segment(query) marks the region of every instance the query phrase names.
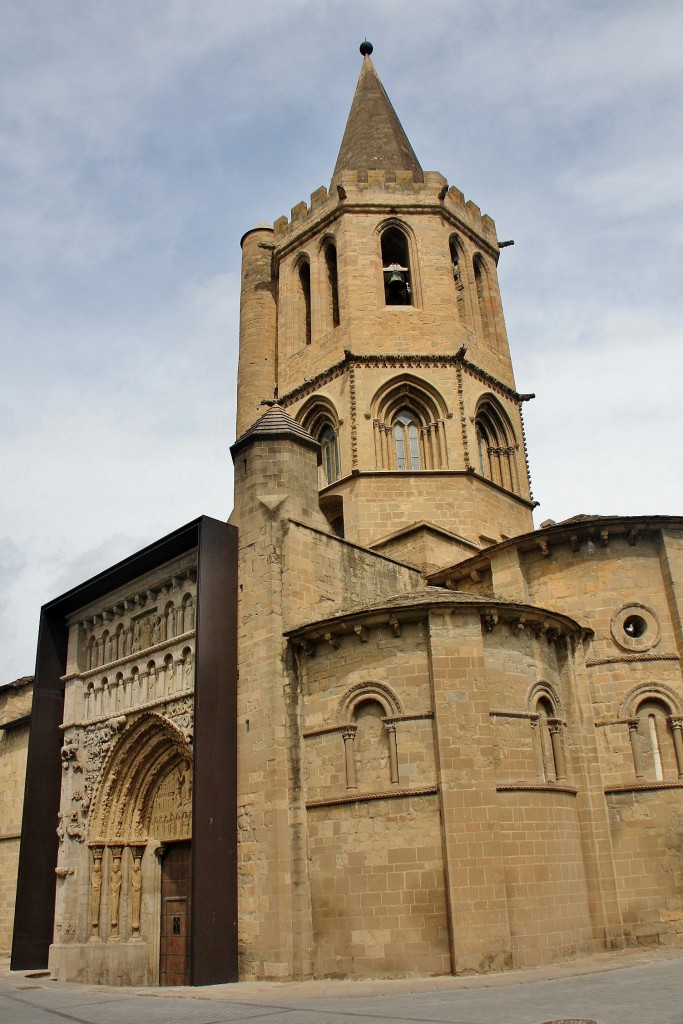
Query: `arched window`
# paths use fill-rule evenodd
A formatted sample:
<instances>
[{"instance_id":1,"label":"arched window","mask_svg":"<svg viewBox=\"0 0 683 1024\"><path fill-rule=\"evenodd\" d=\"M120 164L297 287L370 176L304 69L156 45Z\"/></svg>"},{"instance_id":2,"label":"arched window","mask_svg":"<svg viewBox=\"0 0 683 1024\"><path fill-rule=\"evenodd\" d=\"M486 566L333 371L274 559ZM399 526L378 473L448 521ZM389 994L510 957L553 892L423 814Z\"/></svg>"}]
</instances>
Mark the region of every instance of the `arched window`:
<instances>
[{"instance_id":1,"label":"arched window","mask_svg":"<svg viewBox=\"0 0 683 1024\"><path fill-rule=\"evenodd\" d=\"M410 471L448 469L444 421L448 413L446 405L437 391L430 384L410 374L403 374L385 383L376 394L372 403L377 467L383 469Z\"/></svg>"},{"instance_id":2,"label":"arched window","mask_svg":"<svg viewBox=\"0 0 683 1024\"><path fill-rule=\"evenodd\" d=\"M340 478L341 474L341 464L338 439L339 427L339 422L336 410L331 401L323 396L313 396L302 408L296 417L301 424L321 445L321 460L318 486L322 489Z\"/></svg>"},{"instance_id":3,"label":"arched window","mask_svg":"<svg viewBox=\"0 0 683 1024\"><path fill-rule=\"evenodd\" d=\"M310 265L307 260L303 259L299 262L298 268L299 288L299 333L301 338L307 345L311 343L311 280Z\"/></svg>"},{"instance_id":4,"label":"arched window","mask_svg":"<svg viewBox=\"0 0 683 1024\"><path fill-rule=\"evenodd\" d=\"M327 281L328 301L329 321L332 328L339 326L340 322L340 314L338 284L337 251L333 242L328 241L324 248L324 253Z\"/></svg>"},{"instance_id":5,"label":"arched window","mask_svg":"<svg viewBox=\"0 0 683 1024\"><path fill-rule=\"evenodd\" d=\"M516 454L518 447L509 419L498 403L493 398L487 398L479 404L475 418L478 468L482 476L515 493L520 493L519 477L517 469Z\"/></svg>"},{"instance_id":6,"label":"arched window","mask_svg":"<svg viewBox=\"0 0 683 1024\"><path fill-rule=\"evenodd\" d=\"M326 483L330 484L340 477L339 456L337 438L333 428L329 423L325 425L320 434L319 441L321 445L322 453L322 468Z\"/></svg>"},{"instance_id":7,"label":"arched window","mask_svg":"<svg viewBox=\"0 0 683 1024\"><path fill-rule=\"evenodd\" d=\"M451 272L452 272L456 296L457 308L459 318L463 323L468 319L466 315L466 298L465 285L467 273L464 257L464 251L461 240L457 235L453 234L449 240L449 249Z\"/></svg>"},{"instance_id":8,"label":"arched window","mask_svg":"<svg viewBox=\"0 0 683 1024\"><path fill-rule=\"evenodd\" d=\"M540 694L535 699L532 706L532 726L534 730L533 736L539 776L546 782L561 782L566 780L567 772L562 736L562 723L557 714L556 709L549 693L543 688Z\"/></svg>"},{"instance_id":9,"label":"arched window","mask_svg":"<svg viewBox=\"0 0 683 1024\"><path fill-rule=\"evenodd\" d=\"M678 778L679 772L675 750L670 708L664 701L649 697L638 705L636 712L641 765L643 778L658 782L668 778Z\"/></svg>"},{"instance_id":10,"label":"arched window","mask_svg":"<svg viewBox=\"0 0 683 1024\"><path fill-rule=\"evenodd\" d=\"M419 436L421 424L418 417L411 409L404 407L395 415L393 427L395 444L396 468L400 470L417 470L421 469Z\"/></svg>"},{"instance_id":11,"label":"arched window","mask_svg":"<svg viewBox=\"0 0 683 1024\"><path fill-rule=\"evenodd\" d=\"M390 226L381 235L381 246L385 299L386 305L409 305L413 303L408 240L404 232L395 226Z\"/></svg>"}]
</instances>

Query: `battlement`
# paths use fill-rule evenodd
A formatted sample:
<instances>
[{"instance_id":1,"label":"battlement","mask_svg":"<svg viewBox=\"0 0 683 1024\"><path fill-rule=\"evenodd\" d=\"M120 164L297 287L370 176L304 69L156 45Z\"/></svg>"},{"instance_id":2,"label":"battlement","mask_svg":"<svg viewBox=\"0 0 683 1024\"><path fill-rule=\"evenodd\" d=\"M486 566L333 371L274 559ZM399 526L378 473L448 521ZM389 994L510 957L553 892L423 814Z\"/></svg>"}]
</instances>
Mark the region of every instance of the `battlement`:
<instances>
[{"instance_id":1,"label":"battlement","mask_svg":"<svg viewBox=\"0 0 683 1024\"><path fill-rule=\"evenodd\" d=\"M454 186L449 187L445 178L439 172L424 172L424 181L416 181L412 171L388 171L376 169L365 172L345 171L335 181L329 190L323 185L310 195L310 205L303 200L291 208L289 219L285 214L275 221L273 227L275 244L278 248L291 242L300 234L314 229L318 221L342 212L344 206L352 206L356 204L386 206L390 202L392 208L441 206L455 218L495 247L497 243L495 223L491 217L482 213L479 207Z\"/></svg>"}]
</instances>

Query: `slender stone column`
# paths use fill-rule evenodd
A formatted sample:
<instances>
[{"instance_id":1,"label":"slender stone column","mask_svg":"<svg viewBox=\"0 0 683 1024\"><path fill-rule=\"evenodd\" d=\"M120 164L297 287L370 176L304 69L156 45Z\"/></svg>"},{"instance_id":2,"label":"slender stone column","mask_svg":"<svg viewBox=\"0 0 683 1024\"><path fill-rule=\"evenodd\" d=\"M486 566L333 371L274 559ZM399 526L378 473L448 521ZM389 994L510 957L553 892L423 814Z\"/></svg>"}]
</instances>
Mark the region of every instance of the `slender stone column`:
<instances>
[{"instance_id":1,"label":"slender stone column","mask_svg":"<svg viewBox=\"0 0 683 1024\"><path fill-rule=\"evenodd\" d=\"M674 746L677 765L678 779L683 778L683 719L671 716L670 723L672 729Z\"/></svg>"},{"instance_id":2,"label":"slender stone column","mask_svg":"<svg viewBox=\"0 0 683 1024\"><path fill-rule=\"evenodd\" d=\"M346 774L346 785L347 789L355 789L357 785L356 780L355 767L354 744L356 725L345 727L342 731L342 735L344 743L345 764Z\"/></svg>"},{"instance_id":3,"label":"slender stone column","mask_svg":"<svg viewBox=\"0 0 683 1024\"><path fill-rule=\"evenodd\" d=\"M566 781L567 775L567 769L561 735L562 724L560 720L554 719L548 719L548 725L551 742L553 758L555 766L556 781Z\"/></svg>"},{"instance_id":4,"label":"slender stone column","mask_svg":"<svg viewBox=\"0 0 683 1024\"><path fill-rule=\"evenodd\" d=\"M388 734L390 766L390 780L392 784L398 784L399 779L397 747L396 728L395 723L384 723Z\"/></svg>"},{"instance_id":5,"label":"slender stone column","mask_svg":"<svg viewBox=\"0 0 683 1024\"><path fill-rule=\"evenodd\" d=\"M636 778L640 779L644 778L644 772L638 740L638 731L639 719L635 718L628 721L629 737L631 745L635 774Z\"/></svg>"}]
</instances>

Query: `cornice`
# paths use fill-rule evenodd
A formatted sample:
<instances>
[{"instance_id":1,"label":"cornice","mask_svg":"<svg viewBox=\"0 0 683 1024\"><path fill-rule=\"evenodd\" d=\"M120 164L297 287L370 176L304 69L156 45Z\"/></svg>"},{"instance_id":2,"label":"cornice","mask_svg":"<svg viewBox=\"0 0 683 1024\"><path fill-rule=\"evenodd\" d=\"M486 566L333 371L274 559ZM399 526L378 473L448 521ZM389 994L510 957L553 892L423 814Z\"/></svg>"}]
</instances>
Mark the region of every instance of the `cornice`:
<instances>
[{"instance_id":1,"label":"cornice","mask_svg":"<svg viewBox=\"0 0 683 1024\"><path fill-rule=\"evenodd\" d=\"M680 656L674 652L666 652L668 653L658 654L654 653L615 655L600 659L590 660L586 660L586 667L594 667L609 664L614 664L642 662L672 661L676 662L680 660Z\"/></svg>"},{"instance_id":2,"label":"cornice","mask_svg":"<svg viewBox=\"0 0 683 1024\"><path fill-rule=\"evenodd\" d=\"M364 367L381 368L408 369L420 367L432 367L443 368L460 366L471 376L479 380L502 396L518 405L535 397L533 394L521 394L464 357L468 349L463 345L456 353L435 355L424 353L417 353L401 355L393 354L357 354L346 348L343 358L283 395L279 396L279 403L284 406L291 405L302 399L315 393L320 387L351 369Z\"/></svg>"},{"instance_id":3,"label":"cornice","mask_svg":"<svg viewBox=\"0 0 683 1024\"><path fill-rule=\"evenodd\" d=\"M325 799L307 801L305 807L309 810L333 806L364 802L380 800L406 798L434 795L438 794L438 788L434 786L412 789L406 789L367 793L357 793Z\"/></svg>"}]
</instances>

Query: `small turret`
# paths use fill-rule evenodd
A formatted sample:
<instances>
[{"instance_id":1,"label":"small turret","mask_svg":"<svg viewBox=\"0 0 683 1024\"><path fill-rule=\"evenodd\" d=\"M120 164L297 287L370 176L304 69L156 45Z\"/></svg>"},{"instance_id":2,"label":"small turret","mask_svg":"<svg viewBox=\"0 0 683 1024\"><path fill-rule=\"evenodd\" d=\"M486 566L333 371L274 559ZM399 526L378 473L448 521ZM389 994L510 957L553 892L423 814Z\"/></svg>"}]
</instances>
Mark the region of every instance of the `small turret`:
<instances>
[{"instance_id":1,"label":"small turret","mask_svg":"<svg viewBox=\"0 0 683 1024\"><path fill-rule=\"evenodd\" d=\"M237 436L240 437L257 416L261 401L274 397L276 384L277 288L273 273L273 228L266 224L260 224L242 237L242 274L240 312L240 338L237 401Z\"/></svg>"}]
</instances>

